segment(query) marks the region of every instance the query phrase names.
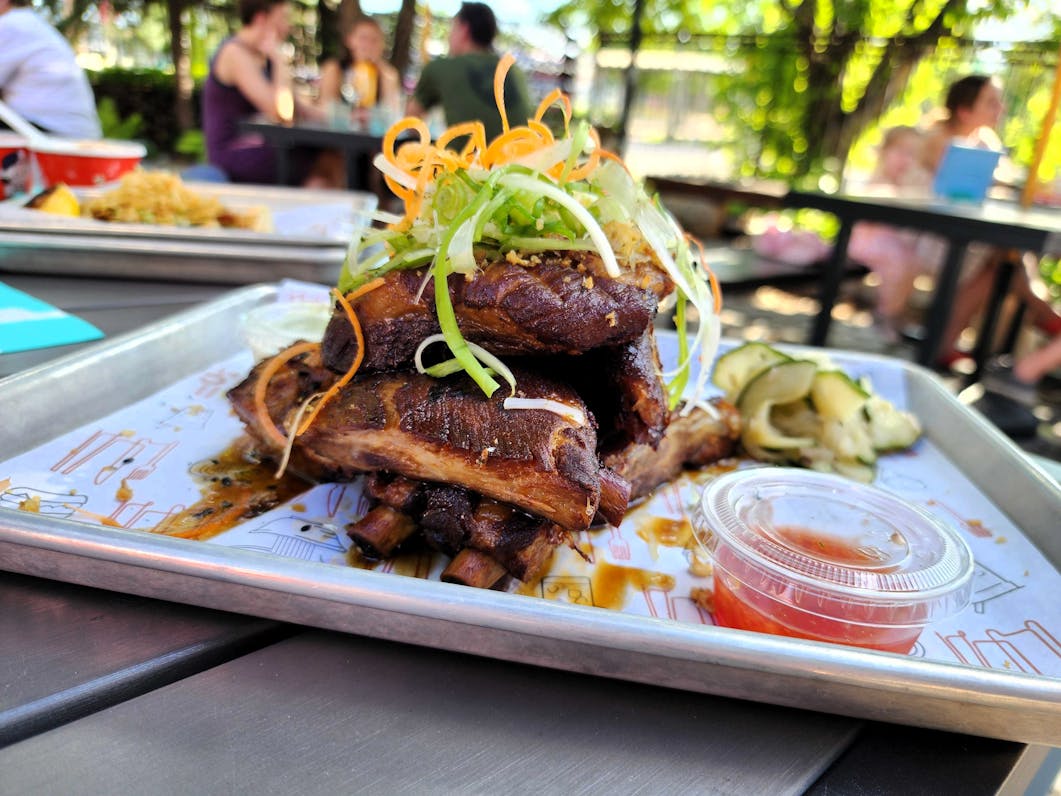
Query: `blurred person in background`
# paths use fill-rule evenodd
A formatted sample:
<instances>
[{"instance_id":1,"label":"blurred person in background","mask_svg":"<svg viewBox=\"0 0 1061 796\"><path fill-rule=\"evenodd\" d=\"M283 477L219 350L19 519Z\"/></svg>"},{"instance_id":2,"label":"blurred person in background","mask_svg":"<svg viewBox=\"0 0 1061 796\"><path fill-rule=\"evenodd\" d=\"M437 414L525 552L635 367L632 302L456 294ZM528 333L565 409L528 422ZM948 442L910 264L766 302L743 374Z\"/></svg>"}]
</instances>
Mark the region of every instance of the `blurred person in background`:
<instances>
[{"instance_id":1,"label":"blurred person in background","mask_svg":"<svg viewBox=\"0 0 1061 796\"><path fill-rule=\"evenodd\" d=\"M424 117L433 107L442 106L447 126L472 121L481 121L484 125L488 142L502 133L502 122L496 105L493 86L495 69L500 59L492 47L497 31L496 17L490 7L483 3L464 2L453 19L449 34L449 54L425 64L413 94L407 105L407 114ZM504 92L506 113L511 126L523 125L533 113L524 76L513 66L506 78Z\"/></svg>"},{"instance_id":2,"label":"blurred person in background","mask_svg":"<svg viewBox=\"0 0 1061 796\"><path fill-rule=\"evenodd\" d=\"M954 81L947 89L944 105L945 115L927 128L921 164L934 175L937 171L948 146L952 144L998 150L1004 149L997 130L1001 123L1005 110L1001 83L995 78L980 74L971 74ZM950 319L942 340L938 366L948 367L966 355L955 347L962 332L987 302L994 287L997 268L1004 258L1004 251L974 243L970 245L963 269L961 287L952 306ZM1061 315L1037 294L1032 285L1036 277L1031 272L1030 259L1017 256L1010 289L1026 306L1030 318L1036 327L1050 337L1061 335ZM945 245L941 240L922 248L922 257L941 261L945 255Z\"/></svg>"},{"instance_id":3,"label":"blurred person in background","mask_svg":"<svg viewBox=\"0 0 1061 796\"><path fill-rule=\"evenodd\" d=\"M986 391L1003 395L1032 408L1038 403L1039 393L1038 387L1048 377L1061 367L1061 334L1058 334L1040 347L1018 356L1004 355L997 357L986 363L981 381Z\"/></svg>"},{"instance_id":4,"label":"blurred person in background","mask_svg":"<svg viewBox=\"0 0 1061 796\"><path fill-rule=\"evenodd\" d=\"M294 97L289 65L282 46L290 31L290 4L285 0L239 0L241 28L232 36L223 41L213 56L202 93L202 117L208 162L222 170L234 182L271 184L276 180L276 150L259 136L240 132L241 121L260 116L271 122L291 122L296 117L323 121L323 111L313 106L304 104ZM317 152L297 149L291 152L295 182L312 187L328 187L331 183L328 178L314 171Z\"/></svg>"},{"instance_id":5,"label":"blurred person in background","mask_svg":"<svg viewBox=\"0 0 1061 796\"><path fill-rule=\"evenodd\" d=\"M92 90L84 72L76 62L74 52L61 34L29 8L29 0L0 0L0 98L21 116L46 132L68 138L99 139L101 131Z\"/></svg>"},{"instance_id":6,"label":"blurred person in background","mask_svg":"<svg viewBox=\"0 0 1061 796\"><path fill-rule=\"evenodd\" d=\"M852 230L848 247L849 255L872 270L880 280L876 298L875 325L886 342L894 343L900 340L904 316L918 275L936 270L931 258L926 259L919 242L923 236L915 231L873 222L857 222ZM879 148L877 165L865 188L866 193L889 196L926 196L930 189L932 175L921 166L926 136L916 128L908 126L896 126L885 131Z\"/></svg>"},{"instance_id":7,"label":"blurred person in background","mask_svg":"<svg viewBox=\"0 0 1061 796\"><path fill-rule=\"evenodd\" d=\"M1003 147L997 131L1005 110L1001 84L997 79L981 74L970 74L956 81L948 87L944 104L944 116L931 124L926 131L926 139L922 154L922 165L933 175L938 169L944 153L951 143L967 146L1001 151Z\"/></svg>"},{"instance_id":8,"label":"blurred person in background","mask_svg":"<svg viewBox=\"0 0 1061 796\"><path fill-rule=\"evenodd\" d=\"M363 16L355 20L343 37L346 53L340 59L329 59L321 66L320 101L326 112L331 108L349 106L354 109L357 127L364 128L369 127L370 113L374 108L381 111L381 126L385 127L397 120L402 104L400 77L397 69L384 58L385 38L380 24L374 18Z\"/></svg>"}]
</instances>

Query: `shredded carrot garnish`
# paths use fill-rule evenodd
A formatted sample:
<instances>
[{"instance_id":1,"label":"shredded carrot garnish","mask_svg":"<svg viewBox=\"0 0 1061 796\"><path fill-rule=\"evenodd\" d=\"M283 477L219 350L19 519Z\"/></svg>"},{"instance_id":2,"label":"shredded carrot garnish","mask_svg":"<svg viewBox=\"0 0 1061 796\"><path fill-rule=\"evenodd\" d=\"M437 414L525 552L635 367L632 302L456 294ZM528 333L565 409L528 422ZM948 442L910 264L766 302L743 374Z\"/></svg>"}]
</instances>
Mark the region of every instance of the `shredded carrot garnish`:
<instances>
[{"instance_id":1,"label":"shredded carrot garnish","mask_svg":"<svg viewBox=\"0 0 1061 796\"><path fill-rule=\"evenodd\" d=\"M474 168L491 169L517 162L556 143L556 136L542 120L551 107L558 106L563 116L565 136L569 134L572 111L570 99L559 89L552 90L539 104L534 116L521 125L511 127L504 101L504 83L515 59L510 53L499 60L494 77L494 97L502 122L502 134L488 143L482 122L466 122L449 127L432 143L427 125L416 117L406 117L394 124L383 137L382 154L391 169L383 174L386 185L404 204L405 214L401 220L391 225L395 230L409 230L419 215L430 187L441 173ZM566 162L562 161L542 170L558 181L582 180L592 174L603 157L623 164L617 156L602 149L596 132L591 127L590 134L597 145L585 161L575 166L565 175ZM462 136L468 138L459 153L446 148ZM414 130L418 138L398 145L399 135ZM402 179L394 170L407 178Z\"/></svg>"},{"instance_id":2,"label":"shredded carrot garnish","mask_svg":"<svg viewBox=\"0 0 1061 796\"><path fill-rule=\"evenodd\" d=\"M353 362L347 372L327 390L298 427L295 436L303 434L312 424L322 409L354 376L362 363L364 356L364 340L361 325L350 303L384 284L385 280L380 276L344 296L339 291L334 291L335 298L349 320L354 333L357 349Z\"/></svg>"},{"instance_id":3,"label":"shredded carrot garnish","mask_svg":"<svg viewBox=\"0 0 1061 796\"><path fill-rule=\"evenodd\" d=\"M694 245L698 250L701 267L708 277L714 303L714 310L717 315L722 310L722 292L716 275L708 264L707 259L706 252L701 241L687 233L684 236L687 241Z\"/></svg>"},{"instance_id":4,"label":"shredded carrot garnish","mask_svg":"<svg viewBox=\"0 0 1061 796\"><path fill-rule=\"evenodd\" d=\"M560 103L561 110L563 114L565 134L568 132L569 125L572 114L572 108L570 99L561 89L557 88L552 91L542 100L537 109L533 118L533 121L541 123L545 113L555 104Z\"/></svg>"},{"instance_id":5,"label":"shredded carrot garnish","mask_svg":"<svg viewBox=\"0 0 1061 796\"><path fill-rule=\"evenodd\" d=\"M256 417L263 432L279 447L283 448L287 443L286 435L281 432L271 418L265 401L268 384L281 367L296 356L310 351L319 350L319 343L302 342L291 346L267 361L260 371L254 386L253 397L253 403Z\"/></svg>"},{"instance_id":6,"label":"shredded carrot garnish","mask_svg":"<svg viewBox=\"0 0 1061 796\"><path fill-rule=\"evenodd\" d=\"M590 154L587 162L581 166L575 168L566 176L567 181L575 181L583 179L589 176L598 166L601 155L601 144L599 136L595 130L591 128L589 133L595 144Z\"/></svg>"},{"instance_id":7,"label":"shredded carrot garnish","mask_svg":"<svg viewBox=\"0 0 1061 796\"><path fill-rule=\"evenodd\" d=\"M495 100L502 122L502 129L505 134L509 131L509 125L504 98L504 85L505 79L508 73L515 61L515 57L510 53L506 53L500 60L496 68L494 78L494 92Z\"/></svg>"},{"instance_id":8,"label":"shredded carrot garnish","mask_svg":"<svg viewBox=\"0 0 1061 796\"><path fill-rule=\"evenodd\" d=\"M435 143L436 148L444 150L452 140L462 136L469 136L469 140L463 149L462 155L485 148L486 135L484 125L477 121L458 124L450 127L439 136Z\"/></svg>"},{"instance_id":9,"label":"shredded carrot garnish","mask_svg":"<svg viewBox=\"0 0 1061 796\"><path fill-rule=\"evenodd\" d=\"M599 154L600 158L610 160L619 164L629 173L629 170L622 158L609 150L600 149Z\"/></svg>"},{"instance_id":10,"label":"shredded carrot garnish","mask_svg":"<svg viewBox=\"0 0 1061 796\"><path fill-rule=\"evenodd\" d=\"M510 130L497 137L487 148L482 157L484 167L488 168L492 166L510 162L521 156L528 154L541 148L542 144L541 136L534 131L526 127L518 127Z\"/></svg>"}]
</instances>

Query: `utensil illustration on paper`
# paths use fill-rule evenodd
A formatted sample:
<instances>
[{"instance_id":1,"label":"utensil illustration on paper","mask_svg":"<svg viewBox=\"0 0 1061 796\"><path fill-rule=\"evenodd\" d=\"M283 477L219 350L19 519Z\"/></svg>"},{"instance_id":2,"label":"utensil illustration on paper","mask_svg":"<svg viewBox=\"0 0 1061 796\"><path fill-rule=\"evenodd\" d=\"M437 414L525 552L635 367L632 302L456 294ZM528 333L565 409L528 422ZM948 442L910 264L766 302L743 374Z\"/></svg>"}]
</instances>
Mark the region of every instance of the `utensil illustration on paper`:
<instances>
[{"instance_id":1,"label":"utensil illustration on paper","mask_svg":"<svg viewBox=\"0 0 1061 796\"><path fill-rule=\"evenodd\" d=\"M643 589L643 595L651 616L657 618L665 618L695 624L715 624L714 620L709 613L702 608L697 601L688 596L675 595L669 590L652 587Z\"/></svg>"},{"instance_id":2,"label":"utensil illustration on paper","mask_svg":"<svg viewBox=\"0 0 1061 796\"><path fill-rule=\"evenodd\" d=\"M1022 588L1019 584L1013 583L978 561L974 566L973 581L972 601L975 612L982 615L985 611L985 604Z\"/></svg>"},{"instance_id":3,"label":"utensil illustration on paper","mask_svg":"<svg viewBox=\"0 0 1061 796\"><path fill-rule=\"evenodd\" d=\"M11 509L19 509L28 504L33 504L36 512L45 516L67 519L72 517L88 501L88 496L74 492L53 492L29 486L15 485L0 491L0 507Z\"/></svg>"},{"instance_id":4,"label":"utensil illustration on paper","mask_svg":"<svg viewBox=\"0 0 1061 796\"><path fill-rule=\"evenodd\" d=\"M262 551L300 560L326 563L331 561L338 555L344 554L351 544L345 533L340 533L334 526L306 519L292 514L273 519L263 525L250 529L247 537L254 537L256 541L252 544L242 543L233 546L243 549Z\"/></svg>"},{"instance_id":5,"label":"utensil illustration on paper","mask_svg":"<svg viewBox=\"0 0 1061 796\"><path fill-rule=\"evenodd\" d=\"M94 484L101 485L127 467L128 471L120 477L126 480L143 480L153 473L161 460L178 446L178 442L155 442L150 439L137 437L134 432L125 431L113 432L98 430L50 467L52 472L69 475L81 469L95 466L101 461L106 461L97 471L93 479ZM149 451L151 456L144 461L140 456Z\"/></svg>"},{"instance_id":6,"label":"utensil illustration on paper","mask_svg":"<svg viewBox=\"0 0 1061 796\"><path fill-rule=\"evenodd\" d=\"M201 400L208 400L219 396L239 381L242 377L240 373L221 368L203 373L199 378L199 382L193 393L194 397Z\"/></svg>"},{"instance_id":7,"label":"utensil illustration on paper","mask_svg":"<svg viewBox=\"0 0 1061 796\"><path fill-rule=\"evenodd\" d=\"M963 630L950 635L936 634L961 663L983 666L988 668L1014 670L1032 674L1044 674L1055 670L1061 657L1061 641L1053 635L1038 621L1028 619L1015 630L1007 632L987 627L982 638L971 637Z\"/></svg>"}]
</instances>

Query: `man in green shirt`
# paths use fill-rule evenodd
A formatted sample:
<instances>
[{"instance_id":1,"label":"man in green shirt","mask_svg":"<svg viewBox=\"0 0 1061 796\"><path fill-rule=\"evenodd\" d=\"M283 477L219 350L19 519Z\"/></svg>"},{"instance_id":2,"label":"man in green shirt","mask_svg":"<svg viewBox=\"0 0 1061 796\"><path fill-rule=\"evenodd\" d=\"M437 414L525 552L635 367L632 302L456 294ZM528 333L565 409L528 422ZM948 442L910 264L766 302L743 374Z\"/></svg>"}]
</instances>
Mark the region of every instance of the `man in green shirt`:
<instances>
[{"instance_id":1,"label":"man in green shirt","mask_svg":"<svg viewBox=\"0 0 1061 796\"><path fill-rule=\"evenodd\" d=\"M448 125L471 121L483 121L488 142L502 133L501 119L495 102L493 86L495 70L500 57L491 48L497 32L496 18L488 5L477 2L464 2L453 19L449 35L449 56L426 63L407 109L408 114L422 117L435 106L441 105ZM525 80L515 67L508 72L505 84L505 107L510 126L525 125L532 112Z\"/></svg>"}]
</instances>

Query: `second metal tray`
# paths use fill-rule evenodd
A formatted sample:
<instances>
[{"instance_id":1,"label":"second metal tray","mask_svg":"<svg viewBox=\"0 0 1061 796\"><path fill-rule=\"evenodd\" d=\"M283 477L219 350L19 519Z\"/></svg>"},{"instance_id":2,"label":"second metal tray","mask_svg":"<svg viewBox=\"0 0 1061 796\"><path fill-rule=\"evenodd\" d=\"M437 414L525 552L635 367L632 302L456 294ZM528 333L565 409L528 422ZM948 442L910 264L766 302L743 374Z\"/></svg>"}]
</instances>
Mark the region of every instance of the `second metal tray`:
<instances>
[{"instance_id":1,"label":"second metal tray","mask_svg":"<svg viewBox=\"0 0 1061 796\"><path fill-rule=\"evenodd\" d=\"M121 223L110 224L89 219L56 217L5 203L0 214L0 272L166 280L198 281L237 285L275 281L286 277L332 285L337 279L351 239L371 222L369 216L378 203L375 195L361 192L315 191L292 188L199 183L187 183L191 189L215 196L227 205L237 209L257 205L267 207L277 220L278 232L265 232L231 229L189 228ZM318 210L328 210L333 223L315 226L304 218ZM96 195L101 189L79 189L82 196Z\"/></svg>"}]
</instances>

